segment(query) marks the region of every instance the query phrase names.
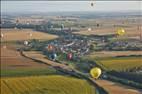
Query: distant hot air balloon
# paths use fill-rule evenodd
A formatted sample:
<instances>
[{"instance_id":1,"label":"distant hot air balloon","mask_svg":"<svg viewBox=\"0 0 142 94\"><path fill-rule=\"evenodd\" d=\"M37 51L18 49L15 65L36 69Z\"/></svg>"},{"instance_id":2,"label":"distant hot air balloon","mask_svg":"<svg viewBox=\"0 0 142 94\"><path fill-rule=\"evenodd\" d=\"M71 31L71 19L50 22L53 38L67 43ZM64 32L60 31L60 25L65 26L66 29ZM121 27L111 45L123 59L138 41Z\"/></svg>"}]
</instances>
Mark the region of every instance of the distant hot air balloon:
<instances>
[{"instance_id":1,"label":"distant hot air balloon","mask_svg":"<svg viewBox=\"0 0 142 94\"><path fill-rule=\"evenodd\" d=\"M117 35L121 36L125 34L125 30L123 28L119 28L118 30L117 28Z\"/></svg>"},{"instance_id":2,"label":"distant hot air balloon","mask_svg":"<svg viewBox=\"0 0 142 94\"><path fill-rule=\"evenodd\" d=\"M32 33L28 34L31 36L29 37L32 37Z\"/></svg>"},{"instance_id":3,"label":"distant hot air balloon","mask_svg":"<svg viewBox=\"0 0 142 94\"><path fill-rule=\"evenodd\" d=\"M16 30L18 28L19 20L18 18L16 21L16 28L15 26Z\"/></svg>"},{"instance_id":4,"label":"distant hot air balloon","mask_svg":"<svg viewBox=\"0 0 142 94\"><path fill-rule=\"evenodd\" d=\"M51 55L51 59L54 60L56 59L57 55L58 54L54 53Z\"/></svg>"},{"instance_id":5,"label":"distant hot air balloon","mask_svg":"<svg viewBox=\"0 0 142 94\"><path fill-rule=\"evenodd\" d=\"M95 67L91 69L90 72L91 76L96 79L98 79L101 74L101 69L97 67Z\"/></svg>"},{"instance_id":6,"label":"distant hot air balloon","mask_svg":"<svg viewBox=\"0 0 142 94\"><path fill-rule=\"evenodd\" d=\"M24 41L24 45L28 46L27 45L29 44L28 41Z\"/></svg>"},{"instance_id":7,"label":"distant hot air balloon","mask_svg":"<svg viewBox=\"0 0 142 94\"><path fill-rule=\"evenodd\" d=\"M64 24L61 24L61 30L64 30Z\"/></svg>"},{"instance_id":8,"label":"distant hot air balloon","mask_svg":"<svg viewBox=\"0 0 142 94\"><path fill-rule=\"evenodd\" d=\"M31 24L27 22L26 24L28 25Z\"/></svg>"},{"instance_id":9,"label":"distant hot air balloon","mask_svg":"<svg viewBox=\"0 0 142 94\"><path fill-rule=\"evenodd\" d=\"M17 18L16 23L19 23L19 20Z\"/></svg>"},{"instance_id":10,"label":"distant hot air balloon","mask_svg":"<svg viewBox=\"0 0 142 94\"><path fill-rule=\"evenodd\" d=\"M68 53L67 55L67 59L71 60L73 56L72 53Z\"/></svg>"},{"instance_id":11,"label":"distant hot air balloon","mask_svg":"<svg viewBox=\"0 0 142 94\"><path fill-rule=\"evenodd\" d=\"M48 45L48 51L52 51L53 50L53 46L52 45Z\"/></svg>"},{"instance_id":12,"label":"distant hot air balloon","mask_svg":"<svg viewBox=\"0 0 142 94\"><path fill-rule=\"evenodd\" d=\"M4 36L4 34L2 32L0 36L2 39Z\"/></svg>"},{"instance_id":13,"label":"distant hot air balloon","mask_svg":"<svg viewBox=\"0 0 142 94\"><path fill-rule=\"evenodd\" d=\"M94 3L92 1L91 6L94 6Z\"/></svg>"},{"instance_id":14,"label":"distant hot air balloon","mask_svg":"<svg viewBox=\"0 0 142 94\"><path fill-rule=\"evenodd\" d=\"M88 27L88 31L91 31L93 29L89 28Z\"/></svg>"}]
</instances>

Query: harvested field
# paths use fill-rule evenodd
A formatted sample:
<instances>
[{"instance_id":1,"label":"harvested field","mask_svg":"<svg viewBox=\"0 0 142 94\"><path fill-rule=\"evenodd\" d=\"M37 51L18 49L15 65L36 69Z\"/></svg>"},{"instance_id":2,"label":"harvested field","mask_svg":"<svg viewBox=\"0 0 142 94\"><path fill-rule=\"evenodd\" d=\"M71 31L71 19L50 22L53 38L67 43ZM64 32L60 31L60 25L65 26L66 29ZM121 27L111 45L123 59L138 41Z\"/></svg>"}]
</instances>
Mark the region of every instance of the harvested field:
<instances>
[{"instance_id":1,"label":"harvested field","mask_svg":"<svg viewBox=\"0 0 142 94\"><path fill-rule=\"evenodd\" d=\"M82 30L78 32L74 32L75 34L88 35L105 35L112 34L116 34L117 30L117 28L111 28L113 27L107 28L103 27L105 28L98 28L94 29L91 31L86 30ZM141 34L142 34L141 32L140 34L140 30L138 30L136 26L134 27L135 26L131 27L126 27L124 28L126 33L123 37L130 37L139 39L140 35Z\"/></svg>"},{"instance_id":2,"label":"harvested field","mask_svg":"<svg viewBox=\"0 0 142 94\"><path fill-rule=\"evenodd\" d=\"M1 64L0 62L1 66L1 75L2 77L9 76L21 76L36 75L40 75L53 74L51 73L55 74L56 70L55 70L44 64L42 64L38 62L36 62L32 60L26 58L20 55L20 54L13 45L6 45L5 44L6 48L2 47L5 45L1 45Z\"/></svg>"},{"instance_id":3,"label":"harvested field","mask_svg":"<svg viewBox=\"0 0 142 94\"><path fill-rule=\"evenodd\" d=\"M34 31L30 29L24 29L20 30L16 29L1 29L1 33L5 36L0 40L3 41L11 41L26 40L36 39L43 40L51 40L57 38L58 36L45 33L37 31Z\"/></svg>"},{"instance_id":4,"label":"harvested field","mask_svg":"<svg viewBox=\"0 0 142 94\"><path fill-rule=\"evenodd\" d=\"M18 51L16 51L16 49L11 46L7 45L6 48L3 48L3 45L1 48L1 68L4 69L14 69L21 68L19 69L24 68L38 68L40 67L38 66L43 67L45 68L46 66L42 64L38 64L38 63L26 58L22 57Z\"/></svg>"}]
</instances>

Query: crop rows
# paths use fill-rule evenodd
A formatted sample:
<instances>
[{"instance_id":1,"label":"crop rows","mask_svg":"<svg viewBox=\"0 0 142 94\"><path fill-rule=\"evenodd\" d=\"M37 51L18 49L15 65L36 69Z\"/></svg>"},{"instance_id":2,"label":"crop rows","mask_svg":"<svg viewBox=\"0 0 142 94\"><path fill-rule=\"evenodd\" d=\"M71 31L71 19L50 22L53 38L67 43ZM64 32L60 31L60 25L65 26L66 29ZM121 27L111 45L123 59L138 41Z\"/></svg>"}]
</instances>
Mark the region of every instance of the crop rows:
<instances>
[{"instance_id":1,"label":"crop rows","mask_svg":"<svg viewBox=\"0 0 142 94\"><path fill-rule=\"evenodd\" d=\"M95 90L94 87L93 87L84 80L77 79L69 77L57 76L33 76L31 77L23 77L3 78L1 80L1 94L95 94Z\"/></svg>"}]
</instances>

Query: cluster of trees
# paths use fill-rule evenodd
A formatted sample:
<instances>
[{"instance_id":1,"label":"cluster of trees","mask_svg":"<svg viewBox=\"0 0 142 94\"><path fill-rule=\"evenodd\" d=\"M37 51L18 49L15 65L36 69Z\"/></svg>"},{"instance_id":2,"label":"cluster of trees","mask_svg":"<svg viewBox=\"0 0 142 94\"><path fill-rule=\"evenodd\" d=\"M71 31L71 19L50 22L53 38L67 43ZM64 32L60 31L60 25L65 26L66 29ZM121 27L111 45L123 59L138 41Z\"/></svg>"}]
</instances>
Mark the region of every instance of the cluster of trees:
<instances>
[{"instance_id":1,"label":"cluster of trees","mask_svg":"<svg viewBox=\"0 0 142 94\"><path fill-rule=\"evenodd\" d=\"M139 83L142 83L142 74L138 73L130 72L122 72L110 71L112 72L107 72L110 74L116 77L129 80L132 81Z\"/></svg>"}]
</instances>

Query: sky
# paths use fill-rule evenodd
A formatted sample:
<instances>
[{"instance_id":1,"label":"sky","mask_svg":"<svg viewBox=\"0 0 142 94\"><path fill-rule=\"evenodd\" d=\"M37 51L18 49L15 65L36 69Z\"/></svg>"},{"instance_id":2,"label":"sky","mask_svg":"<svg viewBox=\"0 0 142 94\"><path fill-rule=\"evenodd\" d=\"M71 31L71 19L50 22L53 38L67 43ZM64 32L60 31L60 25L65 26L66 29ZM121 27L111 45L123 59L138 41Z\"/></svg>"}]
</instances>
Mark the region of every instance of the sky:
<instances>
[{"instance_id":1,"label":"sky","mask_svg":"<svg viewBox=\"0 0 142 94\"><path fill-rule=\"evenodd\" d=\"M114 12L119 11L142 11L142 1L94 1L92 0L92 1L94 4L93 8L91 5L91 1L1 1L1 12L9 13L13 13L17 12L15 13L30 12L55 12L72 11L95 11L93 12L98 11L116 11Z\"/></svg>"}]
</instances>

